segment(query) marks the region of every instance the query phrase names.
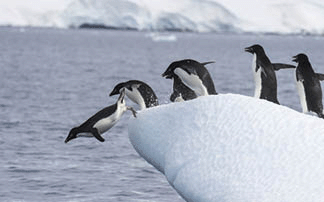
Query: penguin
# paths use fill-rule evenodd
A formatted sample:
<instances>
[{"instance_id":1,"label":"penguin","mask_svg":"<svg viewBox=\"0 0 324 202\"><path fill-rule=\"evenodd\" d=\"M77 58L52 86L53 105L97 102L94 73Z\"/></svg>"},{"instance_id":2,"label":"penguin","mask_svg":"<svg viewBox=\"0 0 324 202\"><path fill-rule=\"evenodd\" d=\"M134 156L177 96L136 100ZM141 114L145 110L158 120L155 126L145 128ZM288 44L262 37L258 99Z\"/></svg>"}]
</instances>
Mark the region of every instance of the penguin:
<instances>
[{"instance_id":1,"label":"penguin","mask_svg":"<svg viewBox=\"0 0 324 202\"><path fill-rule=\"evenodd\" d=\"M323 112L322 95L322 91L320 81L324 79L323 74L316 74L313 69L311 64L308 58L305 54L301 53L293 57L293 61L297 63L296 72L296 77L297 87L303 112L303 113L312 112L316 113L320 118L324 118Z\"/></svg>"},{"instance_id":2,"label":"penguin","mask_svg":"<svg viewBox=\"0 0 324 202\"><path fill-rule=\"evenodd\" d=\"M125 90L121 91L120 95L116 103L105 108L101 110L91 117L86 121L79 126L71 129L66 139L65 138L65 143L69 142L69 141L78 137L94 137L101 142L103 142L106 140L100 135L107 131L111 128L118 122L122 115L126 110L128 110L132 111L134 117L136 117L136 111L131 107L126 106L124 98L125 96Z\"/></svg>"},{"instance_id":3,"label":"penguin","mask_svg":"<svg viewBox=\"0 0 324 202\"><path fill-rule=\"evenodd\" d=\"M147 84L141 81L137 80L128 80L130 81L122 82L117 84L109 95L112 96L118 94L124 89L128 98L132 100L132 101L140 106L140 110L147 108L153 107L159 105L157 96L156 95L151 87Z\"/></svg>"},{"instance_id":4,"label":"penguin","mask_svg":"<svg viewBox=\"0 0 324 202\"><path fill-rule=\"evenodd\" d=\"M197 96L216 95L217 93L215 89L213 81L208 71L205 67L205 65L213 62L200 63L194 60L190 59L186 59L178 61L172 62L166 70L166 71L161 75L167 79L174 79L177 83L176 76L180 79L182 83L192 90ZM180 90L180 91L175 93L182 93L181 88L177 86L176 89Z\"/></svg>"},{"instance_id":5,"label":"penguin","mask_svg":"<svg viewBox=\"0 0 324 202\"><path fill-rule=\"evenodd\" d=\"M275 70L290 68L295 68L295 66L286 64L276 63L271 63L264 50L262 46L258 44L256 44L246 48L245 47L245 51L253 54L252 69L254 74L255 86L255 90L254 97L267 100L277 104L280 104L277 97L277 82L276 77Z\"/></svg>"}]
</instances>

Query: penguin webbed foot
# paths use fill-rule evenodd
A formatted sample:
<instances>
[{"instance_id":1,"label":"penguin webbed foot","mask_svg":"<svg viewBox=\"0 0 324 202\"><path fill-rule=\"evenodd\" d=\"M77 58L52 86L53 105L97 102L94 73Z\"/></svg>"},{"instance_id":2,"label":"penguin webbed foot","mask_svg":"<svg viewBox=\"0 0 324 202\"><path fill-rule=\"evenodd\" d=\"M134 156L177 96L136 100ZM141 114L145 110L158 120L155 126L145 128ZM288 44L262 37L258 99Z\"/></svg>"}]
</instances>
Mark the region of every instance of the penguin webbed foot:
<instances>
[{"instance_id":1,"label":"penguin webbed foot","mask_svg":"<svg viewBox=\"0 0 324 202\"><path fill-rule=\"evenodd\" d=\"M324 119L324 114L322 113L317 113L318 117Z\"/></svg>"},{"instance_id":2,"label":"penguin webbed foot","mask_svg":"<svg viewBox=\"0 0 324 202\"><path fill-rule=\"evenodd\" d=\"M134 109L133 107L127 106L127 110L130 110L135 118L136 118L136 113L137 113Z\"/></svg>"}]
</instances>

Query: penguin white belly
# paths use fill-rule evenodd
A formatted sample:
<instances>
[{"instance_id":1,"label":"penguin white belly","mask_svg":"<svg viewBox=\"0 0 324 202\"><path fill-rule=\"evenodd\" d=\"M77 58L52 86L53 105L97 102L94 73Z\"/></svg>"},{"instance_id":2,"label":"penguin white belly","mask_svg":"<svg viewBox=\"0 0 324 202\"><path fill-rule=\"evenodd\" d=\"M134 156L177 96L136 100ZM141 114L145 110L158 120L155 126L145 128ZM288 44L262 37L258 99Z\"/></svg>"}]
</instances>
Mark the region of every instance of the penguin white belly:
<instances>
[{"instance_id":1,"label":"penguin white belly","mask_svg":"<svg viewBox=\"0 0 324 202\"><path fill-rule=\"evenodd\" d=\"M299 94L300 102L302 107L303 113L307 113L308 111L308 109L306 99L305 91L304 86L302 81L301 80L296 82L297 86L298 94Z\"/></svg>"},{"instance_id":2,"label":"penguin white belly","mask_svg":"<svg viewBox=\"0 0 324 202\"><path fill-rule=\"evenodd\" d=\"M261 94L262 87L261 86L261 77L262 67L260 67L256 72L256 61L257 57L255 53L253 56L252 66L252 70L254 74L255 86L255 90L254 97L256 98L260 98Z\"/></svg>"},{"instance_id":3,"label":"penguin white belly","mask_svg":"<svg viewBox=\"0 0 324 202\"><path fill-rule=\"evenodd\" d=\"M119 106L115 112L109 116L98 121L93 127L97 129L99 133L100 134L101 134L107 131L116 124L121 117L124 112L126 111L126 107L124 106Z\"/></svg>"},{"instance_id":4,"label":"penguin white belly","mask_svg":"<svg viewBox=\"0 0 324 202\"><path fill-rule=\"evenodd\" d=\"M90 138L94 137L93 134L89 133L81 133L77 134L77 137L85 137Z\"/></svg>"},{"instance_id":5,"label":"penguin white belly","mask_svg":"<svg viewBox=\"0 0 324 202\"><path fill-rule=\"evenodd\" d=\"M145 109L146 107L145 102L140 92L136 88L131 91L126 88L125 87L126 91L125 89L126 94L130 100L131 99L134 102L138 104L140 106L140 110Z\"/></svg>"},{"instance_id":6,"label":"penguin white belly","mask_svg":"<svg viewBox=\"0 0 324 202\"><path fill-rule=\"evenodd\" d=\"M199 76L192 74L188 74L187 72L180 68L176 68L174 71L175 74L180 78L183 83L194 91L197 95L204 96L208 95L208 93L207 88L203 85L202 81L199 77Z\"/></svg>"}]
</instances>

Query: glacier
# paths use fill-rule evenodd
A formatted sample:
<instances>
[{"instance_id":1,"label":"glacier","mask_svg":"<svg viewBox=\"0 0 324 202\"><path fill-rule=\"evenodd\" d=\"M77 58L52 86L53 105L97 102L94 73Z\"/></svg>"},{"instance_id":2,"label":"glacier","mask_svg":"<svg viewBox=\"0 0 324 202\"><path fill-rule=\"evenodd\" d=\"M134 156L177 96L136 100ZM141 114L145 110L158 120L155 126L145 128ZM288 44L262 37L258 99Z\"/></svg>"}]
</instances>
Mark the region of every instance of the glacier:
<instances>
[{"instance_id":1,"label":"glacier","mask_svg":"<svg viewBox=\"0 0 324 202\"><path fill-rule=\"evenodd\" d=\"M277 105L267 101L237 94L221 94L202 97L190 101L166 104L138 112L138 117L129 119L129 138L133 146L138 153L164 175L171 186L188 202L271 202L275 201L296 202L324 201L324 193L322 188L324 184L324 121L314 116L304 114L284 106Z\"/></svg>"},{"instance_id":2,"label":"glacier","mask_svg":"<svg viewBox=\"0 0 324 202\"><path fill-rule=\"evenodd\" d=\"M0 18L0 25L50 27L57 27L61 28L78 27L86 23L124 29L130 29L154 31L182 31L205 32L227 32L240 33L244 32L263 33L294 34L324 34L324 22L320 20L324 18L324 2L319 0L267 0L263 1L251 0L246 1L224 0L181 0L177 1L165 0L73 0L64 1L54 0L41 1L33 0L25 2L21 1L9 1L0 0L0 10L2 14ZM46 7L46 3L50 2Z\"/></svg>"}]
</instances>

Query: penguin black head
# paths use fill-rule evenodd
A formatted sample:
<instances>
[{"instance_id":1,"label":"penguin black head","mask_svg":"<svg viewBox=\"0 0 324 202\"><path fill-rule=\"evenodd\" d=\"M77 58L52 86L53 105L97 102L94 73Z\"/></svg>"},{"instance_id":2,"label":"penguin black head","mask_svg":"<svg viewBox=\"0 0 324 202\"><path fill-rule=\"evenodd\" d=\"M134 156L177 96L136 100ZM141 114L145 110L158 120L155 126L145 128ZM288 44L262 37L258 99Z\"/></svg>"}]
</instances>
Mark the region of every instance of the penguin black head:
<instances>
[{"instance_id":1,"label":"penguin black head","mask_svg":"<svg viewBox=\"0 0 324 202\"><path fill-rule=\"evenodd\" d=\"M186 59L184 60L176 61L171 63L167 69L162 75L162 77L165 77L166 79L170 79L175 77L176 76L174 72L175 69L179 67L181 67L185 65L191 65L189 66L196 65L200 65L200 63L194 60L190 59ZM184 69L185 71L187 70L185 69Z\"/></svg>"},{"instance_id":2,"label":"penguin black head","mask_svg":"<svg viewBox=\"0 0 324 202\"><path fill-rule=\"evenodd\" d=\"M174 71L177 67L181 66L180 61L174 61L176 62L172 62L168 67L164 73L163 72L162 77L165 77L167 79L171 79L175 77L176 76L174 72Z\"/></svg>"},{"instance_id":3,"label":"penguin black head","mask_svg":"<svg viewBox=\"0 0 324 202\"><path fill-rule=\"evenodd\" d=\"M77 127L76 128L72 128L69 133L64 142L67 143L71 140L77 138L77 135L79 131Z\"/></svg>"},{"instance_id":4,"label":"penguin black head","mask_svg":"<svg viewBox=\"0 0 324 202\"><path fill-rule=\"evenodd\" d=\"M126 88L130 91L132 91L134 87L137 88L142 85L147 85L148 87L148 85L141 81L137 80L128 80L130 81L122 82L120 83L115 86L113 90L109 95L110 96L111 96L115 95L120 94L121 90Z\"/></svg>"},{"instance_id":5,"label":"penguin black head","mask_svg":"<svg viewBox=\"0 0 324 202\"><path fill-rule=\"evenodd\" d=\"M245 48L245 51L250 53L252 54L257 53L255 54L264 53L264 50L262 46L258 44L254 44L256 45L253 45L249 47Z\"/></svg>"},{"instance_id":6,"label":"penguin black head","mask_svg":"<svg viewBox=\"0 0 324 202\"><path fill-rule=\"evenodd\" d=\"M129 88L127 89L131 90L131 85L130 85L126 82L122 82L118 84L117 84L109 95L110 96L120 94L121 90L124 88Z\"/></svg>"},{"instance_id":7,"label":"penguin black head","mask_svg":"<svg viewBox=\"0 0 324 202\"><path fill-rule=\"evenodd\" d=\"M162 75L162 77L165 77L167 79L171 79L175 77L176 76L174 72L175 69L179 67L190 66L203 66L211 63L215 63L213 61L209 62L201 63L191 59L183 59L185 60L176 61L171 63L166 70ZM190 75L190 71L186 68L183 69L188 72Z\"/></svg>"},{"instance_id":8,"label":"penguin black head","mask_svg":"<svg viewBox=\"0 0 324 202\"><path fill-rule=\"evenodd\" d=\"M295 56L293 56L293 60L291 60L297 63L301 63L309 61L308 60L308 58L305 54L301 53Z\"/></svg>"}]
</instances>

